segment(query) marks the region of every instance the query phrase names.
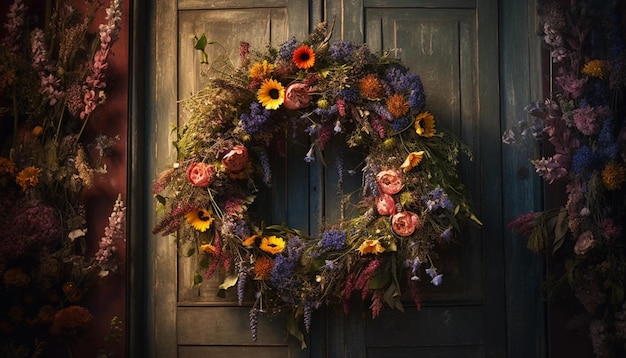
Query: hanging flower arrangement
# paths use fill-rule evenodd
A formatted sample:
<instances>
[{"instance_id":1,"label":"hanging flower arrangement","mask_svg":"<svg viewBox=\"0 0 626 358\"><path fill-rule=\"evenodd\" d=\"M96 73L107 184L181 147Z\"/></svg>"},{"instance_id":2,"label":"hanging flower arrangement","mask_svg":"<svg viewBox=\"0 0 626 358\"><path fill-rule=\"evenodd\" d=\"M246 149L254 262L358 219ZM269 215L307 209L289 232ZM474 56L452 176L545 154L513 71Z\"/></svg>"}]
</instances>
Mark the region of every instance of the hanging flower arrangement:
<instances>
[{"instance_id":1,"label":"hanging flower arrangement","mask_svg":"<svg viewBox=\"0 0 626 358\"><path fill-rule=\"evenodd\" d=\"M543 27L543 39L550 53L554 90L546 101L528 106L530 117L521 121L518 127L505 132L503 140L511 145L529 133L539 139L545 139L549 156L531 160L537 174L548 183L547 190L563 193L567 200L563 206L539 212L532 212L520 216L509 225L528 238L528 247L535 252L547 254L554 279L549 281L548 288L550 297L562 296L563 291L572 293L585 313L575 321L589 333L595 357L617 357L626 355L626 298L625 294L626 266L626 210L626 126L624 100L624 90L626 83L626 45L618 1L602 4L585 1L571 1L567 10L554 1L544 4L540 10Z\"/></svg>"},{"instance_id":2,"label":"hanging flower arrangement","mask_svg":"<svg viewBox=\"0 0 626 358\"><path fill-rule=\"evenodd\" d=\"M245 41L240 44L240 64L225 73L212 72L208 85L181 103L189 115L184 126L178 129L175 143L179 159L154 182L153 192L162 206L163 215L152 232L166 235L178 232L178 245L187 252L199 255L196 284L210 277L218 270L224 270L226 278L220 289L236 288L240 304L247 300L246 292L254 291L250 320L253 339L257 338L256 325L258 314L290 310L294 318L302 318L308 332L313 310L323 305L341 304L348 310L352 296L371 302L372 317L376 317L384 306L402 310L402 291L406 288L419 308L418 284L430 283L436 286L443 284L443 271L437 269L438 249L455 240L464 223L481 224L472 212L456 169L463 152L471 159L471 151L453 136L437 128L435 115L425 110L425 93L420 77L386 54L373 54L367 46L344 41L328 42L332 30L323 22L303 42L293 38L276 48L269 47L264 53L252 52ZM326 222L319 233L308 233L281 225L267 225L255 216L256 194L262 187L271 184L270 155L283 151L277 145L303 130L310 139L310 147L303 160L309 163L320 161L327 164L324 148L333 146L364 155L360 168L345 171L341 155L335 159L340 183L345 174L362 172L362 185L355 209L336 222ZM195 47L207 63L205 35L196 38ZM348 203L350 194L337 202Z\"/></svg>"}]
</instances>

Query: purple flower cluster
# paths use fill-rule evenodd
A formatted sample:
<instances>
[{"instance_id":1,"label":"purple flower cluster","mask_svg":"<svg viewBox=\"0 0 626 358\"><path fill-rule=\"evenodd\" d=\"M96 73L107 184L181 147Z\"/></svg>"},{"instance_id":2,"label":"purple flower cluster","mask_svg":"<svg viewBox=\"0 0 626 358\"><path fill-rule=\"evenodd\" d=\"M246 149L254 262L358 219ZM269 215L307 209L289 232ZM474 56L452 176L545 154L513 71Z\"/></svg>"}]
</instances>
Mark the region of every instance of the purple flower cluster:
<instances>
[{"instance_id":1,"label":"purple flower cluster","mask_svg":"<svg viewBox=\"0 0 626 358\"><path fill-rule=\"evenodd\" d=\"M348 41L336 41L331 45L329 49L330 53L330 57L335 61L342 63L346 63L350 61L354 52L354 46L352 42Z\"/></svg>"},{"instance_id":2,"label":"purple flower cluster","mask_svg":"<svg viewBox=\"0 0 626 358\"><path fill-rule=\"evenodd\" d=\"M421 200L427 211L431 212L435 211L439 209L443 209L447 210L451 212L454 211L454 206L452 202L448 196L442 188L436 188L431 190L428 194L421 197Z\"/></svg>"},{"instance_id":3,"label":"purple flower cluster","mask_svg":"<svg viewBox=\"0 0 626 358\"><path fill-rule=\"evenodd\" d=\"M298 43L297 39L293 36L291 39L282 44L281 48L279 50L276 58L276 62L290 62L292 57L293 53L297 47Z\"/></svg>"},{"instance_id":4,"label":"purple flower cluster","mask_svg":"<svg viewBox=\"0 0 626 358\"><path fill-rule=\"evenodd\" d=\"M258 133L262 131L264 126L270 118L271 112L261 106L259 102L253 101L250 106L250 113L243 113L240 117L240 122L241 126L246 133L250 134L254 134Z\"/></svg>"},{"instance_id":5,"label":"purple flower cluster","mask_svg":"<svg viewBox=\"0 0 626 358\"><path fill-rule=\"evenodd\" d=\"M4 28L8 31L2 41L6 45L7 49L13 53L17 53L19 51L22 32L22 28L25 22L25 14L28 9L23 3L22 0L15 0L13 4L9 8L9 12L6 14L8 22L4 23Z\"/></svg>"},{"instance_id":6,"label":"purple flower cluster","mask_svg":"<svg viewBox=\"0 0 626 358\"><path fill-rule=\"evenodd\" d=\"M335 229L329 229L331 230L324 231L322 235L322 240L320 241L320 245L323 250L341 250L345 247L346 243L346 235L343 230Z\"/></svg>"},{"instance_id":7,"label":"purple flower cluster","mask_svg":"<svg viewBox=\"0 0 626 358\"><path fill-rule=\"evenodd\" d=\"M407 69L401 66L393 66L385 73L385 79L391 88L396 93L409 93L409 98L408 100L412 113L416 113L422 111L425 106L425 95L422 82L419 76L416 74L409 73ZM392 93L388 93L390 96Z\"/></svg>"}]
</instances>

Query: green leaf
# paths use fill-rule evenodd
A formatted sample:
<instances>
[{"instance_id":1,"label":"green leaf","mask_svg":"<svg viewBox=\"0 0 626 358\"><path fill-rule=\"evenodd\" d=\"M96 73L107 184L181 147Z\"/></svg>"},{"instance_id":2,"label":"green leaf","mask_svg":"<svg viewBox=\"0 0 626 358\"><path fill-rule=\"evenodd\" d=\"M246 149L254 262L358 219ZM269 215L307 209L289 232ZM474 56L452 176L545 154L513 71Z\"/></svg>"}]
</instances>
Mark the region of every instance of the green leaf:
<instances>
[{"instance_id":1,"label":"green leaf","mask_svg":"<svg viewBox=\"0 0 626 358\"><path fill-rule=\"evenodd\" d=\"M202 34L199 39L196 36L197 41L194 47L194 49L200 50L200 51L204 52L206 48L208 42L205 34Z\"/></svg>"},{"instance_id":2,"label":"green leaf","mask_svg":"<svg viewBox=\"0 0 626 358\"><path fill-rule=\"evenodd\" d=\"M190 247L187 251L186 256L189 257L193 256L194 255L196 251L195 247Z\"/></svg>"},{"instance_id":3,"label":"green leaf","mask_svg":"<svg viewBox=\"0 0 626 358\"><path fill-rule=\"evenodd\" d=\"M203 277L197 272L195 272L193 280L193 285L195 286L203 282Z\"/></svg>"},{"instance_id":4,"label":"green leaf","mask_svg":"<svg viewBox=\"0 0 626 358\"><path fill-rule=\"evenodd\" d=\"M370 290L382 289L384 287L388 284L390 280L390 277L389 273L385 272L380 272L373 275L372 276L370 280L369 287Z\"/></svg>"},{"instance_id":5,"label":"green leaf","mask_svg":"<svg viewBox=\"0 0 626 358\"><path fill-rule=\"evenodd\" d=\"M306 345L304 336L300 329L299 330L298 324L296 318L293 314L289 314L287 318L286 327L287 325L287 331L301 342L301 349L303 350L307 348L307 345Z\"/></svg>"},{"instance_id":6,"label":"green leaf","mask_svg":"<svg viewBox=\"0 0 626 358\"><path fill-rule=\"evenodd\" d=\"M566 235L568 230L568 222L567 218L568 214L566 208L562 207L559 213L555 224L553 248L552 252L554 253L562 247Z\"/></svg>"},{"instance_id":7,"label":"green leaf","mask_svg":"<svg viewBox=\"0 0 626 358\"><path fill-rule=\"evenodd\" d=\"M202 257L199 263L199 266L202 268L208 268L209 264L209 260L207 256L206 258L206 255L202 255L205 257Z\"/></svg>"},{"instance_id":8,"label":"green leaf","mask_svg":"<svg viewBox=\"0 0 626 358\"><path fill-rule=\"evenodd\" d=\"M238 275L237 275L230 273L228 274L227 274L222 284L220 284L219 289L227 290L228 288L232 287L237 283L238 279Z\"/></svg>"},{"instance_id":9,"label":"green leaf","mask_svg":"<svg viewBox=\"0 0 626 358\"><path fill-rule=\"evenodd\" d=\"M156 195L155 197L158 202L163 205L167 204L166 203L166 198L161 195Z\"/></svg>"}]
</instances>

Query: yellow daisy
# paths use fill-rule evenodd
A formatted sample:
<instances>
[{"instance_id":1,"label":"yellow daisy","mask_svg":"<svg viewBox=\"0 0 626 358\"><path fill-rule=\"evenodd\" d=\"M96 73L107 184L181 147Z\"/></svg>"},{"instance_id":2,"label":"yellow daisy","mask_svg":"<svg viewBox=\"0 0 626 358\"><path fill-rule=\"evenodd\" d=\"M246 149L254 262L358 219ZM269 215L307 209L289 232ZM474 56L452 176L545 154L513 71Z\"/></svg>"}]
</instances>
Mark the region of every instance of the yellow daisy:
<instances>
[{"instance_id":1,"label":"yellow daisy","mask_svg":"<svg viewBox=\"0 0 626 358\"><path fill-rule=\"evenodd\" d=\"M264 62L257 62L250 68L249 72L249 76L252 78L265 78L269 76L274 70L274 65L270 63L266 60L262 61Z\"/></svg>"},{"instance_id":2,"label":"yellow daisy","mask_svg":"<svg viewBox=\"0 0 626 358\"><path fill-rule=\"evenodd\" d=\"M284 239L280 237L274 236L271 236L262 238L260 248L261 250L274 255L279 253L283 251L285 247L286 243Z\"/></svg>"},{"instance_id":3,"label":"yellow daisy","mask_svg":"<svg viewBox=\"0 0 626 358\"><path fill-rule=\"evenodd\" d=\"M390 114L395 118L401 117L405 115L409 112L409 104L407 100L401 95L396 93L390 97L387 101L387 109Z\"/></svg>"},{"instance_id":4,"label":"yellow daisy","mask_svg":"<svg viewBox=\"0 0 626 358\"><path fill-rule=\"evenodd\" d=\"M194 227L197 231L205 232L211 225L214 219L209 211L205 209L199 209L188 212L184 216L187 222Z\"/></svg>"},{"instance_id":5,"label":"yellow daisy","mask_svg":"<svg viewBox=\"0 0 626 358\"><path fill-rule=\"evenodd\" d=\"M423 159L424 155L424 151L421 151L417 152L410 152L401 166L401 168L405 173L409 171L413 168L420 164Z\"/></svg>"},{"instance_id":6,"label":"yellow daisy","mask_svg":"<svg viewBox=\"0 0 626 358\"><path fill-rule=\"evenodd\" d=\"M360 246L357 250L363 255L371 253L376 254L384 252L385 250L378 239L366 239Z\"/></svg>"},{"instance_id":7,"label":"yellow daisy","mask_svg":"<svg viewBox=\"0 0 626 358\"><path fill-rule=\"evenodd\" d=\"M623 165L619 164L614 161L610 161L605 167L602 171L602 183L607 189L611 191L619 189L626 179L626 169Z\"/></svg>"},{"instance_id":8,"label":"yellow daisy","mask_svg":"<svg viewBox=\"0 0 626 358\"><path fill-rule=\"evenodd\" d=\"M22 188L25 192L29 187L33 187L37 185L39 181L39 176L42 170L33 166L30 166L20 171L16 177L16 181Z\"/></svg>"},{"instance_id":9,"label":"yellow daisy","mask_svg":"<svg viewBox=\"0 0 626 358\"><path fill-rule=\"evenodd\" d=\"M266 109L270 110L274 110L278 108L284 102L285 90L283 86L277 81L273 79L266 79L262 84L257 93L257 99Z\"/></svg>"},{"instance_id":10,"label":"yellow daisy","mask_svg":"<svg viewBox=\"0 0 626 358\"><path fill-rule=\"evenodd\" d=\"M423 137L431 138L436 132L435 125L435 121L434 117L430 112L426 111L421 113L416 117L415 122L415 129L417 134Z\"/></svg>"}]
</instances>

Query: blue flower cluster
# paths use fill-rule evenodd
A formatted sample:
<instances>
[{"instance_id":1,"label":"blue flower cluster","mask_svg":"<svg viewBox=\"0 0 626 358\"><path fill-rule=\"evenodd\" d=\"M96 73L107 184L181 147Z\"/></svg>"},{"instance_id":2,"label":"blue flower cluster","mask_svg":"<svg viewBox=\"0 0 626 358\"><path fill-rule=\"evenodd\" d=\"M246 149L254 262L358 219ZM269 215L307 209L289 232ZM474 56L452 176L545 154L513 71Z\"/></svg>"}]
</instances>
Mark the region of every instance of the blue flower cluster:
<instances>
[{"instance_id":1,"label":"blue flower cluster","mask_svg":"<svg viewBox=\"0 0 626 358\"><path fill-rule=\"evenodd\" d=\"M601 164L601 159L598 153L591 148L589 145L584 145L578 148L573 156L572 161L572 169L575 174L589 174L595 169L600 168Z\"/></svg>"},{"instance_id":2,"label":"blue flower cluster","mask_svg":"<svg viewBox=\"0 0 626 358\"><path fill-rule=\"evenodd\" d=\"M298 43L298 40L294 37L291 38L291 39L282 44L281 48L280 48L276 58L277 63L278 62L283 62L283 61L287 62L291 61L291 60L293 53L297 47Z\"/></svg>"},{"instance_id":3,"label":"blue flower cluster","mask_svg":"<svg viewBox=\"0 0 626 358\"><path fill-rule=\"evenodd\" d=\"M256 101L253 101L250 106L250 113L243 113L240 117L240 121L242 129L248 134L254 134L258 133L262 130L264 125L268 120L271 114L268 110L262 107L261 104Z\"/></svg>"}]
</instances>

